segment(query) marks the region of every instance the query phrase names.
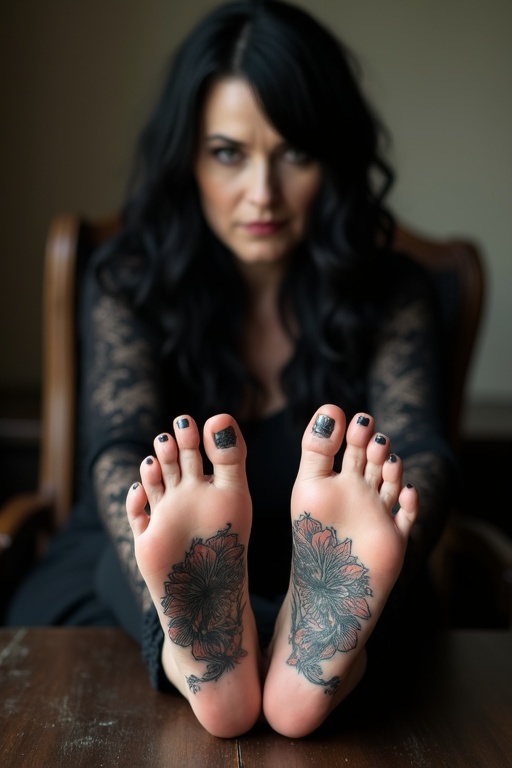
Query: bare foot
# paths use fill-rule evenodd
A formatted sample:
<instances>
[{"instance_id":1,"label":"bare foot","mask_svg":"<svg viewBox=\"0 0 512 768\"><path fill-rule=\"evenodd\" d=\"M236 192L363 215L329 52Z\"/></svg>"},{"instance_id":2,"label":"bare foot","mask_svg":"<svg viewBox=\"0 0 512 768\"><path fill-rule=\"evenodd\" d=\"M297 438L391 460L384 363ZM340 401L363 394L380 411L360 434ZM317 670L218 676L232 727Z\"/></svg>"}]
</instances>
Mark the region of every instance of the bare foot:
<instances>
[{"instance_id":1,"label":"bare foot","mask_svg":"<svg viewBox=\"0 0 512 768\"><path fill-rule=\"evenodd\" d=\"M337 406L325 405L315 414L303 437L301 463L292 496L292 524L294 549L290 587L277 621L263 701L264 716L275 730L294 739L312 732L355 686L364 674L366 663L365 644L382 610L402 567L408 536L418 512L418 498L414 487L402 487L402 468L400 460L390 452L389 439L374 431L373 418L363 413L353 419L347 430L347 445L340 474L333 473L333 459L341 445L345 428L345 416ZM401 508L393 515L393 508L398 500Z\"/></svg>"},{"instance_id":2,"label":"bare foot","mask_svg":"<svg viewBox=\"0 0 512 768\"><path fill-rule=\"evenodd\" d=\"M137 563L159 614L165 637L162 655L163 666L169 679L188 699L198 719L209 732L219 737L232 737L245 732L255 723L261 711L261 693L258 669L259 655L255 624L249 601L247 578L247 553L252 511L245 471L246 446L236 422L229 415L221 414L208 420L204 428L205 450L214 467L214 475L205 477L199 447L200 438L196 424L189 415L175 420L176 440L169 434L159 435L154 442L156 457L148 457L141 465L141 482L131 487L127 499L127 512L133 534ZM150 508L150 516L144 511L147 504Z\"/></svg>"}]
</instances>

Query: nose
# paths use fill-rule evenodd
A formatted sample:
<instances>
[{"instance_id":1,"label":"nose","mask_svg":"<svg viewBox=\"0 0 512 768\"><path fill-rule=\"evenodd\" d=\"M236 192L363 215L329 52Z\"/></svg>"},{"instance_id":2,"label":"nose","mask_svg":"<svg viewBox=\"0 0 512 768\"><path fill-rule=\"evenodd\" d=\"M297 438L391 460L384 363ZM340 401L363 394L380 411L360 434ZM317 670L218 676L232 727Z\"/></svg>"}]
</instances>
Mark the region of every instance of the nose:
<instances>
[{"instance_id":1,"label":"nose","mask_svg":"<svg viewBox=\"0 0 512 768\"><path fill-rule=\"evenodd\" d=\"M275 196L277 187L274 169L272 167L272 163L268 160L259 160L251 164L249 180L248 181L248 200L255 206L259 208L266 208L272 203Z\"/></svg>"}]
</instances>

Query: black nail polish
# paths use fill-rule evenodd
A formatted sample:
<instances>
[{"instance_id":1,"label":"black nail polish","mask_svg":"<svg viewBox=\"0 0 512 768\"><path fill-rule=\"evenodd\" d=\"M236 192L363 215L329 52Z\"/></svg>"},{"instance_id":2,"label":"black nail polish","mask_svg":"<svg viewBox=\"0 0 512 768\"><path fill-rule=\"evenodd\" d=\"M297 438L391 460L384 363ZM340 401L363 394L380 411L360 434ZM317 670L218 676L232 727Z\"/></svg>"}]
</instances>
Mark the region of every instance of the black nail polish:
<instances>
[{"instance_id":1,"label":"black nail polish","mask_svg":"<svg viewBox=\"0 0 512 768\"><path fill-rule=\"evenodd\" d=\"M186 418L181 418L176 421L176 425L179 429L183 429L189 427L190 421Z\"/></svg>"},{"instance_id":2,"label":"black nail polish","mask_svg":"<svg viewBox=\"0 0 512 768\"><path fill-rule=\"evenodd\" d=\"M365 427L369 426L370 420L368 417L364 416L359 416L357 419L357 424L359 424Z\"/></svg>"},{"instance_id":3,"label":"black nail polish","mask_svg":"<svg viewBox=\"0 0 512 768\"><path fill-rule=\"evenodd\" d=\"M149 458L146 458L145 463L148 465L152 465L153 463L153 459L151 457L147 457Z\"/></svg>"},{"instance_id":4,"label":"black nail polish","mask_svg":"<svg viewBox=\"0 0 512 768\"><path fill-rule=\"evenodd\" d=\"M397 456L394 454L390 454L388 458L388 461L391 463L396 463L397 461Z\"/></svg>"},{"instance_id":5,"label":"black nail polish","mask_svg":"<svg viewBox=\"0 0 512 768\"><path fill-rule=\"evenodd\" d=\"M415 488L414 487L411 483L407 483L406 487L409 489Z\"/></svg>"},{"instance_id":6,"label":"black nail polish","mask_svg":"<svg viewBox=\"0 0 512 768\"><path fill-rule=\"evenodd\" d=\"M162 434L158 436L158 438L159 442L163 443L168 441L168 437L167 434Z\"/></svg>"},{"instance_id":7,"label":"black nail polish","mask_svg":"<svg viewBox=\"0 0 512 768\"><path fill-rule=\"evenodd\" d=\"M137 482L132 485L132 490L137 490L138 486L139 488L139 483Z\"/></svg>"},{"instance_id":8,"label":"black nail polish","mask_svg":"<svg viewBox=\"0 0 512 768\"><path fill-rule=\"evenodd\" d=\"M213 434L215 445L219 448L224 449L235 446L237 441L236 432L232 426L228 426L228 427L218 432Z\"/></svg>"},{"instance_id":9,"label":"black nail polish","mask_svg":"<svg viewBox=\"0 0 512 768\"><path fill-rule=\"evenodd\" d=\"M376 435L375 438L375 442L381 445L385 445L387 441L385 437L381 435Z\"/></svg>"},{"instance_id":10,"label":"black nail polish","mask_svg":"<svg viewBox=\"0 0 512 768\"><path fill-rule=\"evenodd\" d=\"M335 420L328 416L321 414L320 413L317 417L314 425L312 431L322 437L326 438L330 438L333 432L335 425Z\"/></svg>"}]
</instances>

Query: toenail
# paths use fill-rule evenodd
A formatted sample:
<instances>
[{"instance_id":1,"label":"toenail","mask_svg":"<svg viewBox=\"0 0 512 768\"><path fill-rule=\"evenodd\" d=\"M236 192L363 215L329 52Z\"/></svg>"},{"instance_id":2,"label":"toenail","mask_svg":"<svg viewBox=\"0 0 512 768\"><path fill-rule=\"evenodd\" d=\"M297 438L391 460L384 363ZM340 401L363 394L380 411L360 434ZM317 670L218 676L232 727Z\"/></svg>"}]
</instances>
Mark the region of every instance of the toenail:
<instances>
[{"instance_id":1,"label":"toenail","mask_svg":"<svg viewBox=\"0 0 512 768\"><path fill-rule=\"evenodd\" d=\"M137 490L139 486L139 483L137 482L132 485L132 490Z\"/></svg>"},{"instance_id":2,"label":"toenail","mask_svg":"<svg viewBox=\"0 0 512 768\"><path fill-rule=\"evenodd\" d=\"M168 441L168 435L166 434L162 434L158 436L159 443L160 442L164 442Z\"/></svg>"},{"instance_id":3,"label":"toenail","mask_svg":"<svg viewBox=\"0 0 512 768\"><path fill-rule=\"evenodd\" d=\"M359 416L357 419L357 424L359 424L365 427L369 426L370 420L368 417L364 416Z\"/></svg>"},{"instance_id":4,"label":"toenail","mask_svg":"<svg viewBox=\"0 0 512 768\"><path fill-rule=\"evenodd\" d=\"M189 427L190 421L186 418L181 418L177 420L176 424L179 429L183 429Z\"/></svg>"},{"instance_id":5,"label":"toenail","mask_svg":"<svg viewBox=\"0 0 512 768\"><path fill-rule=\"evenodd\" d=\"M391 463L396 463L397 461L397 456L394 454L390 454L389 458L388 456L388 461Z\"/></svg>"},{"instance_id":6,"label":"toenail","mask_svg":"<svg viewBox=\"0 0 512 768\"><path fill-rule=\"evenodd\" d=\"M151 465L153 464L153 459L151 457L147 457L145 461L146 464Z\"/></svg>"},{"instance_id":7,"label":"toenail","mask_svg":"<svg viewBox=\"0 0 512 768\"><path fill-rule=\"evenodd\" d=\"M381 435L376 435L375 438L375 442L381 445L385 445L387 441L385 437Z\"/></svg>"},{"instance_id":8,"label":"toenail","mask_svg":"<svg viewBox=\"0 0 512 768\"><path fill-rule=\"evenodd\" d=\"M218 432L213 434L215 445L219 448L224 449L235 446L237 441L235 429L231 426L228 427Z\"/></svg>"},{"instance_id":9,"label":"toenail","mask_svg":"<svg viewBox=\"0 0 512 768\"><path fill-rule=\"evenodd\" d=\"M407 483L406 487L409 489L415 488L414 487L411 483Z\"/></svg>"},{"instance_id":10,"label":"toenail","mask_svg":"<svg viewBox=\"0 0 512 768\"><path fill-rule=\"evenodd\" d=\"M320 413L317 417L314 425L312 431L322 437L327 438L331 436L335 426L335 420L328 416L321 414Z\"/></svg>"}]
</instances>

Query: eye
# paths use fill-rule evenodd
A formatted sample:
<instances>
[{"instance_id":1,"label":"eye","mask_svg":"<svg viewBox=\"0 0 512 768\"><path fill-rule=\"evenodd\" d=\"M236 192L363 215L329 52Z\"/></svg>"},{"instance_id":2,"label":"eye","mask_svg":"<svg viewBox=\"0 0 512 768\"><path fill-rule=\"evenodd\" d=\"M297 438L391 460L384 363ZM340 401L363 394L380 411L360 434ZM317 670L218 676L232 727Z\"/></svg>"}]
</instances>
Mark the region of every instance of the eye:
<instances>
[{"instance_id":1,"label":"eye","mask_svg":"<svg viewBox=\"0 0 512 768\"><path fill-rule=\"evenodd\" d=\"M242 154L240 150L236 148L228 146L224 146L220 147L213 147L210 151L214 158L220 163L224 165L234 165L242 159Z\"/></svg>"},{"instance_id":2,"label":"eye","mask_svg":"<svg viewBox=\"0 0 512 768\"><path fill-rule=\"evenodd\" d=\"M294 147L289 146L284 149L283 154L283 158L288 162L298 165L306 165L312 161L312 157L305 152Z\"/></svg>"}]
</instances>

